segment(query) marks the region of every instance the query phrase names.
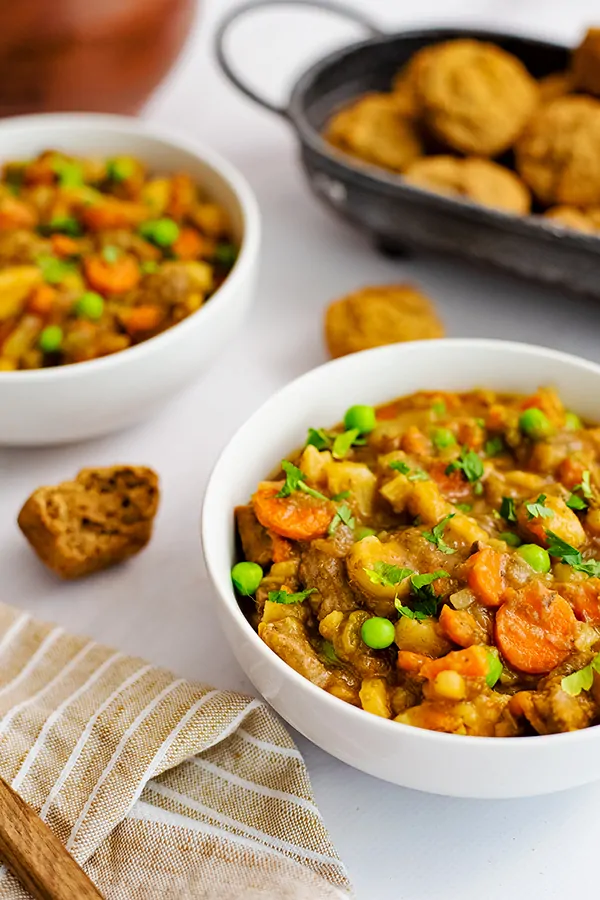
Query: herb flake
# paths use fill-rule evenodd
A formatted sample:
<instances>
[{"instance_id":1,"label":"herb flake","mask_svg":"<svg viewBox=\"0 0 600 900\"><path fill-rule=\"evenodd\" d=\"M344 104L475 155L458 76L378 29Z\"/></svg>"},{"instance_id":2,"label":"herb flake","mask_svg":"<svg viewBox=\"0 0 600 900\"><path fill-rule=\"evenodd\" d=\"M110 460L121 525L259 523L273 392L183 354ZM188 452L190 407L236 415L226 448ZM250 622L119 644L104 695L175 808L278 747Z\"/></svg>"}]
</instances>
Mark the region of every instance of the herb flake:
<instances>
[{"instance_id":1,"label":"herb flake","mask_svg":"<svg viewBox=\"0 0 600 900\"><path fill-rule=\"evenodd\" d=\"M441 552L448 555L452 554L456 551L447 545L444 540L443 536L446 525L455 515L455 513L450 513L429 531L422 532L423 536L431 543L435 545Z\"/></svg>"},{"instance_id":2,"label":"herb flake","mask_svg":"<svg viewBox=\"0 0 600 900\"><path fill-rule=\"evenodd\" d=\"M309 589L301 592L291 593L284 590L272 591L268 592L268 600L275 603L288 605L303 602L308 596L316 591L316 589Z\"/></svg>"},{"instance_id":3,"label":"herb flake","mask_svg":"<svg viewBox=\"0 0 600 900\"><path fill-rule=\"evenodd\" d=\"M594 673L600 674L600 653L598 653L591 661L588 665L564 677L561 681L561 688L568 694L573 697L577 696L584 690L590 690L593 684L594 678Z\"/></svg>"},{"instance_id":4,"label":"herb flake","mask_svg":"<svg viewBox=\"0 0 600 900\"><path fill-rule=\"evenodd\" d=\"M461 471L466 480L473 483L479 480L484 473L483 463L480 457L476 452L464 446L458 459L450 463L446 469L446 474L450 474L455 471Z\"/></svg>"},{"instance_id":5,"label":"herb flake","mask_svg":"<svg viewBox=\"0 0 600 900\"><path fill-rule=\"evenodd\" d=\"M346 504L342 504L337 510L328 528L328 533L330 536L334 534L341 522L351 529L354 529L356 522L351 509Z\"/></svg>"},{"instance_id":6,"label":"herb flake","mask_svg":"<svg viewBox=\"0 0 600 900\"><path fill-rule=\"evenodd\" d=\"M526 503L525 508L527 512L528 519L541 518L554 518L554 511L548 507L544 506L546 499L546 494L540 494L534 502Z\"/></svg>"},{"instance_id":7,"label":"herb flake","mask_svg":"<svg viewBox=\"0 0 600 900\"><path fill-rule=\"evenodd\" d=\"M501 517L510 523L516 523L517 521L515 502L513 498L507 497L503 497L502 500L499 513Z\"/></svg>"}]
</instances>

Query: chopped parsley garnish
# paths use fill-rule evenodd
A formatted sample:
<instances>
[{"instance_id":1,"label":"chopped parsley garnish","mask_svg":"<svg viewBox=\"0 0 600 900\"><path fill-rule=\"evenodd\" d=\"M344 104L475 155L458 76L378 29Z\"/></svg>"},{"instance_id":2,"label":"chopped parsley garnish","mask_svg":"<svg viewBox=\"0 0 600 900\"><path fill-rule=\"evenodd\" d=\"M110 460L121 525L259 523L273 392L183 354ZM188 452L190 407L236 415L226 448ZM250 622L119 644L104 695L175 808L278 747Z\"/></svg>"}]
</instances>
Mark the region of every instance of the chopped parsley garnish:
<instances>
[{"instance_id":1,"label":"chopped parsley garnish","mask_svg":"<svg viewBox=\"0 0 600 900\"><path fill-rule=\"evenodd\" d=\"M565 692L571 696L577 696L584 690L590 690L593 684L594 678L594 673L600 674L600 653L598 653L591 661L588 665L562 678L561 683L561 687Z\"/></svg>"},{"instance_id":2,"label":"chopped parsley garnish","mask_svg":"<svg viewBox=\"0 0 600 900\"><path fill-rule=\"evenodd\" d=\"M389 467L394 470L400 472L401 474L408 475L411 471L410 467L406 462L402 461L393 461L389 463Z\"/></svg>"},{"instance_id":3,"label":"chopped parsley garnish","mask_svg":"<svg viewBox=\"0 0 600 900\"><path fill-rule=\"evenodd\" d=\"M494 457L502 453L505 449L505 445L503 439L499 436L489 439L485 444L485 452L488 457Z\"/></svg>"},{"instance_id":4,"label":"chopped parsley garnish","mask_svg":"<svg viewBox=\"0 0 600 900\"><path fill-rule=\"evenodd\" d=\"M407 476L409 481L413 482L429 480L429 474L417 466L413 469L403 461L392 461L389 465L390 468Z\"/></svg>"},{"instance_id":5,"label":"chopped parsley garnish","mask_svg":"<svg viewBox=\"0 0 600 900\"><path fill-rule=\"evenodd\" d=\"M437 546L440 551L445 554L451 554L455 552L455 550L447 545L443 538L445 528L449 520L453 518L455 514L451 513L445 517L430 531L422 532L423 536L431 543Z\"/></svg>"},{"instance_id":6,"label":"chopped parsley garnish","mask_svg":"<svg viewBox=\"0 0 600 900\"><path fill-rule=\"evenodd\" d=\"M365 572L372 583L386 587L395 587L411 575L413 575L413 570L408 568L401 567L386 563L382 561L376 561L371 569L365 568Z\"/></svg>"},{"instance_id":7,"label":"chopped parsley garnish","mask_svg":"<svg viewBox=\"0 0 600 900\"><path fill-rule=\"evenodd\" d=\"M268 593L268 601L281 604L295 604L304 601L308 596L316 591L315 588L295 593L290 593L284 590L272 591Z\"/></svg>"},{"instance_id":8,"label":"chopped parsley garnish","mask_svg":"<svg viewBox=\"0 0 600 900\"><path fill-rule=\"evenodd\" d=\"M475 495L479 496L483 494L483 486L480 482L476 482L473 487L473 491Z\"/></svg>"},{"instance_id":9,"label":"chopped parsley garnish","mask_svg":"<svg viewBox=\"0 0 600 900\"><path fill-rule=\"evenodd\" d=\"M357 429L350 429L335 436L332 447L332 452L335 459L343 459L347 454L352 446L364 446L366 443L366 439L360 436L360 431Z\"/></svg>"},{"instance_id":10,"label":"chopped parsley garnish","mask_svg":"<svg viewBox=\"0 0 600 900\"><path fill-rule=\"evenodd\" d=\"M413 608L405 606L396 598L395 606L400 616L412 619L421 620L436 614L440 598L435 594L431 583L439 578L448 577L448 573L444 570L438 570L432 573L414 574L410 578L413 600Z\"/></svg>"},{"instance_id":11,"label":"chopped parsley garnish","mask_svg":"<svg viewBox=\"0 0 600 900\"><path fill-rule=\"evenodd\" d=\"M290 496L293 491L301 491L313 497L313 498L328 501L326 496L310 487L305 482L305 475L300 469L287 460L283 460L281 465L286 477L285 483L281 489L275 496L279 498L284 498Z\"/></svg>"},{"instance_id":12,"label":"chopped parsley garnish","mask_svg":"<svg viewBox=\"0 0 600 900\"><path fill-rule=\"evenodd\" d=\"M465 479L472 483L477 481L484 473L483 462L477 453L464 447L458 459L450 463L446 469L446 474L450 474L455 471L461 471Z\"/></svg>"},{"instance_id":13,"label":"chopped parsley garnish","mask_svg":"<svg viewBox=\"0 0 600 900\"><path fill-rule=\"evenodd\" d=\"M513 523L517 522L515 503L514 499L509 497L503 497L500 508L500 516L508 522Z\"/></svg>"},{"instance_id":14,"label":"chopped parsley garnish","mask_svg":"<svg viewBox=\"0 0 600 900\"><path fill-rule=\"evenodd\" d=\"M441 417L445 415L447 411L447 408L445 402L441 400L438 400L433 403L431 407L432 411L437 417Z\"/></svg>"},{"instance_id":15,"label":"chopped parsley garnish","mask_svg":"<svg viewBox=\"0 0 600 900\"><path fill-rule=\"evenodd\" d=\"M553 510L548 507L544 506L546 499L546 494L540 494L534 502L526 503L525 508L527 512L528 519L541 518L552 518L554 514Z\"/></svg>"},{"instance_id":16,"label":"chopped parsley garnish","mask_svg":"<svg viewBox=\"0 0 600 900\"><path fill-rule=\"evenodd\" d=\"M472 504L466 503L456 503L455 505L458 510L464 513L469 513L472 509Z\"/></svg>"},{"instance_id":17,"label":"chopped parsley garnish","mask_svg":"<svg viewBox=\"0 0 600 900\"><path fill-rule=\"evenodd\" d=\"M571 493L569 497L566 501L566 506L573 510L578 511L586 510L588 505L586 500L575 493Z\"/></svg>"},{"instance_id":18,"label":"chopped parsley garnish","mask_svg":"<svg viewBox=\"0 0 600 900\"><path fill-rule=\"evenodd\" d=\"M58 233L74 237L82 235L82 229L78 220L71 216L63 215L58 216L54 216L46 223L42 224L38 227L38 231L43 235L49 235Z\"/></svg>"},{"instance_id":19,"label":"chopped parsley garnish","mask_svg":"<svg viewBox=\"0 0 600 900\"><path fill-rule=\"evenodd\" d=\"M351 510L347 505L344 504L338 508L328 528L328 534L333 535L341 523L346 524L349 528L354 529L356 523Z\"/></svg>"},{"instance_id":20,"label":"chopped parsley garnish","mask_svg":"<svg viewBox=\"0 0 600 900\"><path fill-rule=\"evenodd\" d=\"M592 559L584 560L581 552L560 538L557 534L548 530L546 534L548 541L547 551L552 556L559 559L564 563L576 570L593 577L600 577L600 561Z\"/></svg>"},{"instance_id":21,"label":"chopped parsley garnish","mask_svg":"<svg viewBox=\"0 0 600 900\"><path fill-rule=\"evenodd\" d=\"M331 497L332 501L337 502L347 499L351 496L351 491L347 490L334 495Z\"/></svg>"},{"instance_id":22,"label":"chopped parsley garnish","mask_svg":"<svg viewBox=\"0 0 600 900\"><path fill-rule=\"evenodd\" d=\"M117 246L111 245L107 245L102 248L101 254L104 261L111 265L117 261L121 255L121 250Z\"/></svg>"},{"instance_id":23,"label":"chopped parsley garnish","mask_svg":"<svg viewBox=\"0 0 600 900\"><path fill-rule=\"evenodd\" d=\"M153 274L157 272L159 268L159 264L154 260L142 260L140 263L140 269L143 275L149 274Z\"/></svg>"},{"instance_id":24,"label":"chopped parsley garnish","mask_svg":"<svg viewBox=\"0 0 600 900\"><path fill-rule=\"evenodd\" d=\"M330 449L333 441L332 437L323 429L309 428L306 444L311 445L320 451Z\"/></svg>"}]
</instances>

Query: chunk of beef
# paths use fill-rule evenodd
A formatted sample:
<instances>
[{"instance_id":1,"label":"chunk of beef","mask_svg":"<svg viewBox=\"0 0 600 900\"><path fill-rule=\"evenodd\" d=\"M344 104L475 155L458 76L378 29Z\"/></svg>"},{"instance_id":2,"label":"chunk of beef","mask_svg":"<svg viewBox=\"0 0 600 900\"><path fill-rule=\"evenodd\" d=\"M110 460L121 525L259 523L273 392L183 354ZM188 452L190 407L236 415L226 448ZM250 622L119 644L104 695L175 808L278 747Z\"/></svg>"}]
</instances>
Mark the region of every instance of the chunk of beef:
<instances>
[{"instance_id":1,"label":"chunk of beef","mask_svg":"<svg viewBox=\"0 0 600 900\"><path fill-rule=\"evenodd\" d=\"M235 507L235 518L245 558L249 561L254 562L263 567L268 566L273 560L273 541L267 530L259 522L251 505Z\"/></svg>"},{"instance_id":2,"label":"chunk of beef","mask_svg":"<svg viewBox=\"0 0 600 900\"><path fill-rule=\"evenodd\" d=\"M306 589L314 589L317 593L311 595L309 599L315 613L320 621L333 611L349 612L356 609L359 605L355 595L350 587L347 579L345 563L343 559L332 556L309 543L302 547L299 573L301 581Z\"/></svg>"}]
</instances>

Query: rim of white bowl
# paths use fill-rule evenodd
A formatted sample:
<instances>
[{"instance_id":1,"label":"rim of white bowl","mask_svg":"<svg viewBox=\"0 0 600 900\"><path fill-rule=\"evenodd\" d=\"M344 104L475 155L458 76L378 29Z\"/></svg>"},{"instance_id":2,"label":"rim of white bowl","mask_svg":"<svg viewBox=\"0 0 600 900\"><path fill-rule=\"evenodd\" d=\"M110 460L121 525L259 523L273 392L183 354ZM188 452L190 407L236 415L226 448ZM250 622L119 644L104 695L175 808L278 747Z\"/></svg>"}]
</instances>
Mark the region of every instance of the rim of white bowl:
<instances>
[{"instance_id":1,"label":"rim of white bowl","mask_svg":"<svg viewBox=\"0 0 600 900\"><path fill-rule=\"evenodd\" d=\"M320 702L378 732L383 737L401 733L416 740L445 743L450 742L455 746L487 748L491 751L500 747L510 753L537 752L545 745L569 742L573 744L600 739L600 725L565 733L517 737L491 737L449 734L416 727L371 715L320 688L294 670L263 642L243 613L231 584L229 572L222 573L214 566L210 550L211 532L209 521L212 517L211 509L221 468L227 469L229 455L233 453L233 447L252 431L255 418L288 391L300 383L318 382L323 371L349 364L348 360L359 356L366 363L376 355L401 353L404 346L430 348L441 345L452 346L466 350L476 345L481 349L502 349L508 353L525 351L530 355L571 364L578 368L588 370L600 379L600 365L578 356L538 345L498 339L476 338L445 338L441 339L387 345L329 361L307 372L280 388L255 410L233 435L221 451L211 473L205 493L201 522L201 538L206 565L213 585L219 596L219 600L238 620L245 629L257 652L282 675Z\"/></svg>"},{"instance_id":2,"label":"rim of white bowl","mask_svg":"<svg viewBox=\"0 0 600 900\"><path fill-rule=\"evenodd\" d=\"M0 122L0 139L8 131L31 128L45 124L66 129L73 126L83 130L87 124L92 130L107 127L120 130L125 138L130 135L143 135L194 155L221 176L231 189L239 204L243 226L243 237L239 253L234 266L222 284L198 311L165 331L136 345L107 356L74 364L36 369L0 372L0 383L54 381L69 378L85 377L94 371L105 370L152 353L158 345L163 347L176 340L178 334L196 326L198 315L206 325L214 315L219 315L219 310L213 311L215 302L222 307L248 275L260 248L261 223L258 202L250 185L238 169L217 152L176 129L166 129L135 117L97 113L74 112L70 113L44 113L11 117Z\"/></svg>"}]
</instances>

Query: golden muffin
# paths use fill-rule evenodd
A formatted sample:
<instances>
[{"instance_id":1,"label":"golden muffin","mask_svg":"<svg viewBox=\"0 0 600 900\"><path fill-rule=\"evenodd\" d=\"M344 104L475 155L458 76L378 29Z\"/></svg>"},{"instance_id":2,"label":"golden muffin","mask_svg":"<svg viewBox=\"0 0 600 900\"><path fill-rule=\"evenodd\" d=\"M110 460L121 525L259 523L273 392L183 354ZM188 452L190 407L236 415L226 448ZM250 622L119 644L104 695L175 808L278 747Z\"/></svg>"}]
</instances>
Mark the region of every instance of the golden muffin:
<instances>
[{"instance_id":1,"label":"golden muffin","mask_svg":"<svg viewBox=\"0 0 600 900\"><path fill-rule=\"evenodd\" d=\"M515 148L517 170L525 182L544 205L564 205L585 207L600 205L600 102L590 97L568 96L556 100L539 109Z\"/></svg>"},{"instance_id":2,"label":"golden muffin","mask_svg":"<svg viewBox=\"0 0 600 900\"><path fill-rule=\"evenodd\" d=\"M363 160L393 171L402 172L411 162L422 154L422 144L414 123L400 114L392 95L371 93L364 96L334 114L325 131L325 136L328 141L340 149Z\"/></svg>"},{"instance_id":3,"label":"golden muffin","mask_svg":"<svg viewBox=\"0 0 600 900\"><path fill-rule=\"evenodd\" d=\"M577 89L588 92L600 97L600 28L590 28L580 46L574 51L572 61L572 68L574 84Z\"/></svg>"},{"instance_id":4,"label":"golden muffin","mask_svg":"<svg viewBox=\"0 0 600 900\"><path fill-rule=\"evenodd\" d=\"M591 208L586 210L582 210L575 207L565 205L553 207L544 213L544 217L552 220L558 224L568 229L578 231L583 233L592 234L600 232L600 208Z\"/></svg>"},{"instance_id":5,"label":"golden muffin","mask_svg":"<svg viewBox=\"0 0 600 900\"><path fill-rule=\"evenodd\" d=\"M557 72L548 75L538 81L540 101L544 104L574 92L574 80L571 72Z\"/></svg>"},{"instance_id":6,"label":"golden muffin","mask_svg":"<svg viewBox=\"0 0 600 900\"><path fill-rule=\"evenodd\" d=\"M444 336L445 330L431 300L415 287L409 284L367 286L334 302L327 309L325 319L325 335L330 354L333 358L383 345L413 340L439 338Z\"/></svg>"},{"instance_id":7,"label":"golden muffin","mask_svg":"<svg viewBox=\"0 0 600 900\"><path fill-rule=\"evenodd\" d=\"M434 192L450 196L467 198L476 203L521 215L525 215L530 211L531 199L529 191L524 183L511 171L491 161L477 158L461 158L442 155L423 158L414 162L405 172L405 179L412 184Z\"/></svg>"},{"instance_id":8,"label":"golden muffin","mask_svg":"<svg viewBox=\"0 0 600 900\"><path fill-rule=\"evenodd\" d=\"M426 62L429 55L434 47L425 47L412 56L406 65L401 68L394 78L392 84L392 95L398 109L403 116L416 119L420 116L422 109L417 90L417 79L419 71Z\"/></svg>"},{"instance_id":9,"label":"golden muffin","mask_svg":"<svg viewBox=\"0 0 600 900\"><path fill-rule=\"evenodd\" d=\"M463 154L493 157L507 150L520 135L539 101L539 89L537 83L518 59L495 45L468 39L461 39L437 45L431 48L416 73L417 94L422 107L424 122L433 135L451 149Z\"/></svg>"}]
</instances>

